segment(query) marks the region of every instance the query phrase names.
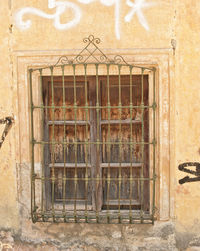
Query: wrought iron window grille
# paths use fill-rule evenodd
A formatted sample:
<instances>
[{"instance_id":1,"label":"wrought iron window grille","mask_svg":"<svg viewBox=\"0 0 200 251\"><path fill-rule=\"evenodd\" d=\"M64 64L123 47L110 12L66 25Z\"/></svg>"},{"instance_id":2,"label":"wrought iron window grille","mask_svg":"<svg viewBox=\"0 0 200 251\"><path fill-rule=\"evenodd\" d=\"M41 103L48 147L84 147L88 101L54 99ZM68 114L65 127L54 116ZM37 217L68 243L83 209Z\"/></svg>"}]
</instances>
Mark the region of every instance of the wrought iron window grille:
<instances>
[{"instance_id":1,"label":"wrought iron window grille","mask_svg":"<svg viewBox=\"0 0 200 251\"><path fill-rule=\"evenodd\" d=\"M132 65L127 63L122 56L118 55L111 60L98 48L101 40L91 35L82 41L87 44L82 51L72 60L65 56L60 57L54 65L29 70L31 129L31 213L33 222L43 221L64 222L110 223L154 223L155 217L156 149L156 101L155 68ZM32 77L36 72L39 77L39 90L40 94L36 95L34 89L36 78ZM37 173L35 168L36 162L40 162L41 170ZM148 76L149 71L152 75L153 80L150 86Z\"/></svg>"}]
</instances>

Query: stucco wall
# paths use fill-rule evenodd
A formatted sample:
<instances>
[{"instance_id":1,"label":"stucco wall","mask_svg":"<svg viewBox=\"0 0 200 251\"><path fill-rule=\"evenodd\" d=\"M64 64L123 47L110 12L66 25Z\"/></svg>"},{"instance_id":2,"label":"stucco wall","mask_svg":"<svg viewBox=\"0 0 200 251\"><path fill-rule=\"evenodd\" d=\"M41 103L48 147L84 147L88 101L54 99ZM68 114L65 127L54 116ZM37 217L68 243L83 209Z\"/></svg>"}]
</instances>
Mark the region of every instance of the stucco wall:
<instances>
[{"instance_id":1,"label":"stucco wall","mask_svg":"<svg viewBox=\"0 0 200 251\"><path fill-rule=\"evenodd\" d=\"M199 141L200 129L199 125L200 119L199 102L200 98L199 85L200 76L199 65L200 38L199 34L200 20L200 2L196 0L167 0L143 1L144 4L149 2L149 6L142 6L132 17L128 24L124 19L134 9L124 1L92 1L60 1L60 3L74 3L61 15L61 23L69 24L70 19L73 27L61 30L62 26L58 23L54 25L54 20L45 18L45 13L52 15L56 10L54 1L40 0L5 0L0 6L1 21L0 34L0 95L0 117L14 116L15 121L0 151L0 229L9 230L28 240L39 238L41 231L47 232L44 239L53 238L47 231L48 226L44 224L32 224L29 218L30 214L29 187L30 164L29 147L29 130L27 123L23 123L23 119L28 119L29 114L26 71L28 66L36 64L40 61L53 63L56 58L63 54L76 54L82 47L81 40L91 34L102 39L101 49L108 54L118 52L125 55L133 55L131 60L158 63L159 72L158 82L161 89L163 81L167 81L167 104L163 102L160 110L161 114L167 109L167 117L163 116L160 122L168 121L166 148L162 143L159 147L162 157L160 161L158 173L158 207L164 212L161 218L166 220L170 225L173 233L177 232L175 239L180 244L185 232L198 233L200 228L200 196L199 192L200 182L187 183L179 186L178 180L186 175L178 170L178 165L183 162L192 161L199 161L200 148ZM97 235L106 235L106 229L116 228L124 238L120 237L118 246L123 245L122 239L133 238L136 230L141 229L141 236L149 231L147 226L132 227L106 226L101 225L94 237L90 234L94 227L87 225L88 235L93 239L93 244ZM24 21L31 20L31 24L24 29L23 22L19 22L21 10L30 11L22 17ZM58 228L65 228L65 235L76 228L75 225L67 226L63 225ZM76 240L81 240L84 235L82 226ZM190 235L183 246L186 247L195 235ZM160 136L165 137L165 129L162 130ZM40 17L32 13L40 11ZM158 221L156 225L158 229L162 221ZM57 236L54 238L62 241L62 237ZM110 245L115 238L110 237ZM59 227L53 223L52 228ZM151 61L150 54L155 59ZM162 63L167 67L161 67ZM164 96L160 95L161 101ZM110 2L111 6L107 6Z\"/></svg>"}]
</instances>

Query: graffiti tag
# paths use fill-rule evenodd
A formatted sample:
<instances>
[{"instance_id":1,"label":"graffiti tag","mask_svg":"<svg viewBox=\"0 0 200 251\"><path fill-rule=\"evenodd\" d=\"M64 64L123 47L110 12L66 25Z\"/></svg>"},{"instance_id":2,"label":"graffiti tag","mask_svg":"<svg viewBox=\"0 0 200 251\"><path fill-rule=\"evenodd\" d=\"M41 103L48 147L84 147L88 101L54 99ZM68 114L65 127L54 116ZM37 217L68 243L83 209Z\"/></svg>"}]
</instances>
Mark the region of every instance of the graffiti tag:
<instances>
[{"instance_id":1,"label":"graffiti tag","mask_svg":"<svg viewBox=\"0 0 200 251\"><path fill-rule=\"evenodd\" d=\"M185 162L187 163L183 163L178 166L178 169L183 172L191 174L197 177L192 177L186 176L183 178L179 180L179 184L183 184L189 182L193 182L200 181L200 163L196 162ZM193 170L185 167L189 167L193 167L191 166L196 167L196 171Z\"/></svg>"},{"instance_id":2,"label":"graffiti tag","mask_svg":"<svg viewBox=\"0 0 200 251\"><path fill-rule=\"evenodd\" d=\"M73 3L68 1L64 1L48 0L48 9L55 9L55 13L49 14L39 9L32 7L25 7L16 12L15 18L17 27L22 30L30 29L32 22L30 19L24 20L24 15L30 14L38 16L47 19L53 20L53 24L56 29L61 30L66 30L71 28L77 25L81 21L82 13L80 6L76 3ZM155 4L150 2L146 2L146 0L126 0L126 4L131 9L124 18L124 21L128 23L133 19L134 15L136 15L140 24L147 30L149 30L148 23L143 13L143 9L150 7ZM115 10L115 34L117 39L120 39L120 19L121 13L120 15L121 5L124 1L120 0L98 0L101 4L108 7L113 6ZM72 11L73 15L72 19L65 23L61 23L61 15L68 11ZM96 1L94 0L77 0L78 3L85 4L90 4Z\"/></svg>"}]
</instances>

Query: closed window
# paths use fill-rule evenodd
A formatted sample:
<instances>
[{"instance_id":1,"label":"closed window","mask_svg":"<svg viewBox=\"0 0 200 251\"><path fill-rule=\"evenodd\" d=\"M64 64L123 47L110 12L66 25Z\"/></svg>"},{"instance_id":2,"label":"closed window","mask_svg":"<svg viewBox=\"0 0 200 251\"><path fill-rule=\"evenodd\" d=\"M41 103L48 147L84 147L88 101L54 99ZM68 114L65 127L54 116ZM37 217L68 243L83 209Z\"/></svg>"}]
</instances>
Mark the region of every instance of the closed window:
<instances>
[{"instance_id":1,"label":"closed window","mask_svg":"<svg viewBox=\"0 0 200 251\"><path fill-rule=\"evenodd\" d=\"M131 85L129 76L121 76L120 81L120 87L118 77L114 76L109 76L109 84L106 76L99 77L97 84L95 77L90 76L85 83L83 77L77 77L74 85L72 77L65 77L63 86L61 77L54 77L52 88L50 77L44 77L43 82L44 102L46 107L56 106L53 108L47 108L45 111L45 124L46 136L45 141L50 142L56 142L46 146L46 167L49 177L55 177L54 192L54 202L59 203L65 202L67 208L85 209L85 207L95 210L107 209L111 210L124 209L141 209L141 185L139 181L133 179L143 176L148 177L149 169L149 162L148 145L141 146L142 138L144 136L144 141L148 142L148 108L144 109L143 114L143 136L142 133L142 109L136 106L141 106L141 76L138 75L133 77ZM143 95L144 105L148 107L148 78L144 75L144 86ZM147 211L149 207L149 198L148 184L144 183L143 188L144 198L144 206ZM52 194L52 183L46 193ZM130 104L136 108L130 108ZM92 182L91 178L97 179ZM66 105L66 109L61 107Z\"/></svg>"},{"instance_id":2,"label":"closed window","mask_svg":"<svg viewBox=\"0 0 200 251\"><path fill-rule=\"evenodd\" d=\"M155 209L155 148L156 144L155 123L156 106L155 97L155 69L129 65L124 62L120 63L109 62L103 63L68 63L34 70L30 70L32 153L32 216L34 221L94 222L107 223L134 223L153 222ZM34 98L32 72L34 71L39 73L40 104L34 104ZM41 164L41 172L37 175L35 174L36 156ZM41 133L37 132L35 128L39 128ZM37 199L37 188L40 194Z\"/></svg>"}]
</instances>

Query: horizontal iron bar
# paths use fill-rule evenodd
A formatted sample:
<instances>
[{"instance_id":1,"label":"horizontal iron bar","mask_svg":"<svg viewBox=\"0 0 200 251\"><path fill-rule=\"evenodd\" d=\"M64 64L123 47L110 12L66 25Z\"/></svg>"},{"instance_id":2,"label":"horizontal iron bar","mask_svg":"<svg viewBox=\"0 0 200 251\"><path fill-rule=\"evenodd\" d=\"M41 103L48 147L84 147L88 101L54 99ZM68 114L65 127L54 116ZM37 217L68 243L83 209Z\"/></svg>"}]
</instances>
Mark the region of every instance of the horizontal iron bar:
<instances>
[{"instance_id":1,"label":"horizontal iron bar","mask_svg":"<svg viewBox=\"0 0 200 251\"><path fill-rule=\"evenodd\" d=\"M128 68L132 67L130 68L135 69L133 68L142 69L145 70L143 71L148 70L154 72L156 70L155 67L149 68L150 67L139 66L128 64L123 64L111 62L109 63L103 62L105 63L96 62L86 63L80 62L82 63L69 63L58 65L54 66L56 65L47 66L38 68L33 69L35 68L28 69L32 71L32 72L35 71L40 71L46 69L56 68L68 66L85 65L106 65L111 66L113 65L118 66L122 66L120 67L124 66Z\"/></svg>"},{"instance_id":2,"label":"horizontal iron bar","mask_svg":"<svg viewBox=\"0 0 200 251\"><path fill-rule=\"evenodd\" d=\"M141 167L142 163L139 163L134 162L130 163L102 163L101 162L100 167L105 168L111 167L112 168L121 166L122 167Z\"/></svg>"},{"instance_id":3,"label":"horizontal iron bar","mask_svg":"<svg viewBox=\"0 0 200 251\"><path fill-rule=\"evenodd\" d=\"M56 121L49 120L48 123L48 125L75 125L75 124L79 125L83 125L90 124L90 121L78 120L54 120ZM137 123L135 124L140 123L142 122L139 120L130 119L126 119L124 120L101 120L100 123L101 125L114 124L120 124L118 123L124 124Z\"/></svg>"},{"instance_id":4,"label":"horizontal iron bar","mask_svg":"<svg viewBox=\"0 0 200 251\"><path fill-rule=\"evenodd\" d=\"M63 124L68 125L75 125L75 124L79 125L83 125L90 124L90 122L88 121L82 121L78 120L80 121L76 120L78 121L72 120L74 121L64 120L65 121L60 120L50 121L52 120L48 121L48 125L54 125L52 124L57 125L65 125Z\"/></svg>"},{"instance_id":5,"label":"horizontal iron bar","mask_svg":"<svg viewBox=\"0 0 200 251\"><path fill-rule=\"evenodd\" d=\"M76 212L76 215L73 214L65 211L62 212L62 214L57 212L52 213L50 212L44 212L38 213L40 212L35 212L34 215L35 222L51 222L57 220L59 223L61 219L64 222L72 222L70 223L76 222L80 222L95 223L93 224L100 223L107 223L128 224L141 224L141 220L143 224L152 224L153 220L157 220L155 216L151 214L144 214L141 218L141 215L137 214L132 210L131 209L131 214L130 216L130 211L126 212L126 215L121 212L120 216L117 213L113 214L110 210L109 213L104 213L103 215L99 212L98 220L97 222L97 217L95 214L91 215L92 214L88 211L81 214L79 213L81 212ZM120 217L120 221L119 222L119 217Z\"/></svg>"},{"instance_id":6,"label":"horizontal iron bar","mask_svg":"<svg viewBox=\"0 0 200 251\"><path fill-rule=\"evenodd\" d=\"M72 163L57 163L51 164L53 163L48 164L49 167L56 167L54 168L59 167L74 168L76 166L78 168L84 168L86 167L91 168L91 164L89 162L88 164L84 163L79 163L75 164L74 162Z\"/></svg>"},{"instance_id":7,"label":"horizontal iron bar","mask_svg":"<svg viewBox=\"0 0 200 251\"><path fill-rule=\"evenodd\" d=\"M121 219L120 223L118 220L119 219L113 219L113 222L112 219L108 221L103 221L97 222L97 219L94 219L92 222L92 219L84 217L81 218L77 217L70 217L70 219L65 219L65 217L59 217L63 219L63 221L59 221L55 219L53 221L53 217L52 216L47 219L43 220L41 215L40 219L35 219L34 222L50 222L54 221L55 222L74 223L82 223L99 224L134 224L141 224L141 219L132 218L128 219ZM153 224L153 220L151 219L145 219L147 220L142 219L142 224L146 224L151 225ZM54 216L55 218L57 217L55 216ZM153 219L156 220L156 218ZM106 216L105 217L106 219ZM52 220L51 219L52 217ZM71 220L72 219L74 220Z\"/></svg>"},{"instance_id":8,"label":"horizontal iron bar","mask_svg":"<svg viewBox=\"0 0 200 251\"><path fill-rule=\"evenodd\" d=\"M67 181L65 180L78 181L137 181L151 181L156 180L157 177L152 178L136 177L129 178L125 177L117 178L106 178L102 177L90 178L91 177L81 178L76 177L72 178L67 178L69 177L63 178L47 177L38 177L37 174L34 178L33 176L32 179L39 180L44 180L42 181L48 180L57 181L55 180Z\"/></svg>"},{"instance_id":9,"label":"horizontal iron bar","mask_svg":"<svg viewBox=\"0 0 200 251\"><path fill-rule=\"evenodd\" d=\"M108 141L104 142L99 142L101 141L95 142L89 142L91 141L83 142L85 141L81 142L71 142L55 141L47 141L49 142L43 141L38 141L34 140L30 143L35 144L48 144L53 145L57 144L68 145L89 145L93 144L102 145L151 145L155 144L154 140L153 142L106 142Z\"/></svg>"},{"instance_id":10,"label":"horizontal iron bar","mask_svg":"<svg viewBox=\"0 0 200 251\"><path fill-rule=\"evenodd\" d=\"M53 105L54 106L50 105L52 106L44 105L40 105L36 106L34 105L33 104L32 109L46 109L44 108L53 109L60 109L58 108L67 109L106 109L123 108L121 109L126 108L130 108L128 109L137 108L143 109L148 108L154 108L154 105L150 106L144 106L146 105L140 106L133 106L135 105L129 106L131 105L127 106L120 105L116 106L118 105L112 106L99 106L101 105L95 106L78 106L70 105L64 106L64 105L59 106Z\"/></svg>"},{"instance_id":11,"label":"horizontal iron bar","mask_svg":"<svg viewBox=\"0 0 200 251\"><path fill-rule=\"evenodd\" d=\"M49 167L59 167L74 168L76 166L78 168L84 168L86 167L91 168L91 164L89 163L85 164L87 163L79 163L75 164L74 162L72 163L57 163L51 164L53 163L48 164ZM102 163L101 162L100 167L105 168L112 167L110 168L120 167L118 166L125 167L141 167L142 163L137 163L133 162L131 163Z\"/></svg>"},{"instance_id":12,"label":"horizontal iron bar","mask_svg":"<svg viewBox=\"0 0 200 251\"><path fill-rule=\"evenodd\" d=\"M148 220L152 219L152 215L144 212L143 217L141 217L141 214L134 211L137 211L133 209L131 210L132 214L132 217L130 218L134 219L134 218L139 220L142 218ZM74 218L74 213L68 211L64 212L60 211L55 211L54 216L58 217L59 218L66 217ZM35 212L35 215L42 217L47 216L45 217L51 218L53 214L49 210L49 212L44 211L42 212ZM125 219L129 219L130 217L130 215L128 214L130 210L124 210L122 211L120 216L124 218ZM109 216L109 217L114 219L118 219L118 213L117 211L109 210L110 215ZM89 211L88 209L87 216L91 219L96 219L96 216L95 211ZM78 217L85 217L85 211L82 210L82 211L77 210L76 215ZM103 211L99 212L99 217L108 217L107 212L102 210Z\"/></svg>"},{"instance_id":13,"label":"horizontal iron bar","mask_svg":"<svg viewBox=\"0 0 200 251\"><path fill-rule=\"evenodd\" d=\"M123 120L124 119L120 120L101 120L100 123L101 125L114 124L121 124L119 123L123 124L127 124L134 123L138 124L136 123L141 123L141 120L127 119Z\"/></svg>"}]
</instances>

